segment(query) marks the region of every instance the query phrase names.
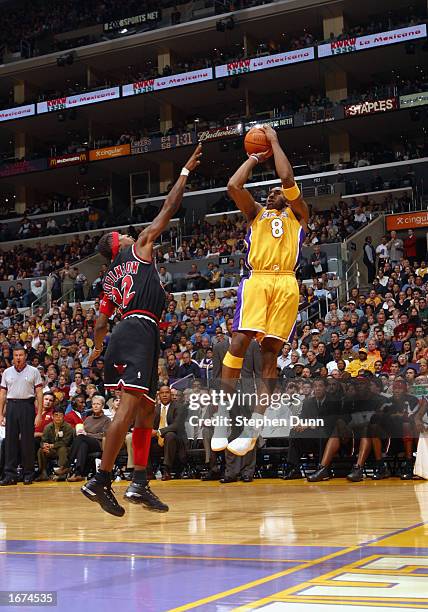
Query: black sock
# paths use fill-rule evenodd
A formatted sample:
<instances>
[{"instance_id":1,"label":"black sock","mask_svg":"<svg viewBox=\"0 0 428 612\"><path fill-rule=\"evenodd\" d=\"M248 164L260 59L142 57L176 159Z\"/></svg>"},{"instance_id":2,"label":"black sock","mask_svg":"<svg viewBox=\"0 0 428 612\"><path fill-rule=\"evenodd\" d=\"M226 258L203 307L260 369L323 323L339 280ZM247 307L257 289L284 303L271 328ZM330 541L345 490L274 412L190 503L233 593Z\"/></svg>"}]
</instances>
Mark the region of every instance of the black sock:
<instances>
[{"instance_id":1,"label":"black sock","mask_svg":"<svg viewBox=\"0 0 428 612\"><path fill-rule=\"evenodd\" d=\"M147 482L147 472L146 468L141 470L134 470L133 475L133 482L137 483L138 484L146 484Z\"/></svg>"},{"instance_id":2,"label":"black sock","mask_svg":"<svg viewBox=\"0 0 428 612\"><path fill-rule=\"evenodd\" d=\"M100 470L96 473L95 478L99 483L106 484L110 484L111 482L111 473L107 471L101 470Z\"/></svg>"}]
</instances>

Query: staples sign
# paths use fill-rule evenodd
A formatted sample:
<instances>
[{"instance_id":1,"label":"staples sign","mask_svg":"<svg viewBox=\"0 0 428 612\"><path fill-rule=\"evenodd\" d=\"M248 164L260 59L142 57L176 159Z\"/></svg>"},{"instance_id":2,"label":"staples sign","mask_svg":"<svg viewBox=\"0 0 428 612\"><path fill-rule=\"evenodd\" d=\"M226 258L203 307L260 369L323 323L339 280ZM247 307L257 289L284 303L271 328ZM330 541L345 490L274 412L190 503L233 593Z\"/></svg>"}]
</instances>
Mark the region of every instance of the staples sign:
<instances>
[{"instance_id":1,"label":"staples sign","mask_svg":"<svg viewBox=\"0 0 428 612\"><path fill-rule=\"evenodd\" d=\"M387 99L370 101L365 101L360 103L344 106L344 111L345 117L351 117L367 115L380 113L395 110L398 108L398 101L396 97L388 98Z\"/></svg>"}]
</instances>

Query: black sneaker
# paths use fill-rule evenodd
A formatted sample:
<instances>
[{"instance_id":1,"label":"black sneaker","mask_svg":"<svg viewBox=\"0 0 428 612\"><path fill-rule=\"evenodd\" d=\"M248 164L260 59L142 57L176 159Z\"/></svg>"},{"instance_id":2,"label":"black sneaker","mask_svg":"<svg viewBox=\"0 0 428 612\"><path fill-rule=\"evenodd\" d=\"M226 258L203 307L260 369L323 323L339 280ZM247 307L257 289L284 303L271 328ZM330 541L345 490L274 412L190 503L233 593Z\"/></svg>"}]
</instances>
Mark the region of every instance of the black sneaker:
<instances>
[{"instance_id":1,"label":"black sneaker","mask_svg":"<svg viewBox=\"0 0 428 612\"><path fill-rule=\"evenodd\" d=\"M149 510L159 512L167 512L170 508L160 500L156 494L151 490L148 482L144 483L140 483L132 482L128 487L124 495L124 499L125 499L132 503L144 505Z\"/></svg>"},{"instance_id":2,"label":"black sneaker","mask_svg":"<svg viewBox=\"0 0 428 612\"><path fill-rule=\"evenodd\" d=\"M4 477L1 481L0 479L0 486L6 486L15 485L17 484L17 480L8 477Z\"/></svg>"},{"instance_id":3,"label":"black sneaker","mask_svg":"<svg viewBox=\"0 0 428 612\"><path fill-rule=\"evenodd\" d=\"M413 465L411 461L406 461L405 465L400 476L401 480L413 480Z\"/></svg>"},{"instance_id":4,"label":"black sneaker","mask_svg":"<svg viewBox=\"0 0 428 612\"><path fill-rule=\"evenodd\" d=\"M201 481L216 481L220 480L221 474L220 476L220 472L216 472L209 470L207 473L201 476Z\"/></svg>"},{"instance_id":5,"label":"black sneaker","mask_svg":"<svg viewBox=\"0 0 428 612\"><path fill-rule=\"evenodd\" d=\"M380 480L388 478L390 475L390 473L385 463L383 462L382 462L375 466L372 477L373 480Z\"/></svg>"},{"instance_id":6,"label":"black sneaker","mask_svg":"<svg viewBox=\"0 0 428 612\"><path fill-rule=\"evenodd\" d=\"M358 465L355 465L352 470L347 476L347 480L351 481L352 482L359 482L363 480L364 479L363 468Z\"/></svg>"},{"instance_id":7,"label":"black sneaker","mask_svg":"<svg viewBox=\"0 0 428 612\"><path fill-rule=\"evenodd\" d=\"M307 477L307 481L310 482L315 482L326 481L330 479L331 475L329 468L325 466L320 465L318 470L311 475Z\"/></svg>"},{"instance_id":8,"label":"black sneaker","mask_svg":"<svg viewBox=\"0 0 428 612\"><path fill-rule=\"evenodd\" d=\"M301 479L303 478L300 469L296 466L292 465L294 466L289 466L288 468L281 477L281 479L288 480Z\"/></svg>"},{"instance_id":9,"label":"black sneaker","mask_svg":"<svg viewBox=\"0 0 428 612\"><path fill-rule=\"evenodd\" d=\"M97 481L96 478L92 478L89 482L85 483L81 488L81 492L89 499L94 502L97 502L105 512L109 513L115 516L122 517L125 513L125 509L119 505L116 499L110 483L104 484Z\"/></svg>"}]
</instances>

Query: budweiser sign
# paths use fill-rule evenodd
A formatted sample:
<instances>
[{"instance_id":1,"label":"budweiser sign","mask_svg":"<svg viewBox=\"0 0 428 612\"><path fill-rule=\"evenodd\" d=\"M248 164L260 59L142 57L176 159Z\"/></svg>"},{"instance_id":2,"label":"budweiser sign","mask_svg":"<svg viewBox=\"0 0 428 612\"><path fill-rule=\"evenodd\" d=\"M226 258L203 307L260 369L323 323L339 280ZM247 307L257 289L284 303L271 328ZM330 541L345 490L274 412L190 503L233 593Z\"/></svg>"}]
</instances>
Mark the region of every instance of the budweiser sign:
<instances>
[{"instance_id":1,"label":"budweiser sign","mask_svg":"<svg viewBox=\"0 0 428 612\"><path fill-rule=\"evenodd\" d=\"M392 97L386 99L370 101L365 101L360 103L344 106L344 111L345 117L350 117L374 114L395 110L398 108L398 101L396 97Z\"/></svg>"},{"instance_id":2,"label":"budweiser sign","mask_svg":"<svg viewBox=\"0 0 428 612\"><path fill-rule=\"evenodd\" d=\"M427 33L426 24L422 24L398 29L385 32L377 33L359 37L351 37L346 39L333 41L318 46L318 56L319 58L340 54L359 51L366 49L393 44L426 37Z\"/></svg>"},{"instance_id":3,"label":"budweiser sign","mask_svg":"<svg viewBox=\"0 0 428 612\"><path fill-rule=\"evenodd\" d=\"M281 66L297 63L314 59L315 55L314 47L265 56L260 56L255 58L238 60L216 67L215 74L217 78L231 76Z\"/></svg>"},{"instance_id":4,"label":"budweiser sign","mask_svg":"<svg viewBox=\"0 0 428 612\"><path fill-rule=\"evenodd\" d=\"M233 136L237 136L242 135L243 131L243 124L237 124L232 126L227 126L220 128L214 128L199 132L197 136L198 140L202 142L215 140Z\"/></svg>"}]
</instances>

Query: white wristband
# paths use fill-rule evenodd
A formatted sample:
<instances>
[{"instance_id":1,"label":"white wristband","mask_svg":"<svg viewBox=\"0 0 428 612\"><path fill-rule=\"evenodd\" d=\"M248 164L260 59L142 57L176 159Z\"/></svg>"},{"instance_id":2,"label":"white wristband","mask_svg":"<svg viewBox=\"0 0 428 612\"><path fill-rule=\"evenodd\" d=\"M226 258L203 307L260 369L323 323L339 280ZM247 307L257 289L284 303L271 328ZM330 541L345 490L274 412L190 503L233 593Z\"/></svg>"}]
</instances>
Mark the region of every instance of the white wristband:
<instances>
[{"instance_id":1,"label":"white wristband","mask_svg":"<svg viewBox=\"0 0 428 612\"><path fill-rule=\"evenodd\" d=\"M180 174L182 176L188 176L190 174L190 170L185 167L183 167Z\"/></svg>"},{"instance_id":2,"label":"white wristband","mask_svg":"<svg viewBox=\"0 0 428 612\"><path fill-rule=\"evenodd\" d=\"M259 159L257 155L256 154L252 154L248 157L255 159L257 163L259 163Z\"/></svg>"}]
</instances>

